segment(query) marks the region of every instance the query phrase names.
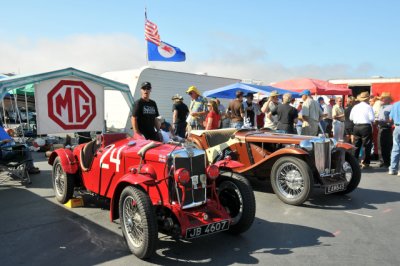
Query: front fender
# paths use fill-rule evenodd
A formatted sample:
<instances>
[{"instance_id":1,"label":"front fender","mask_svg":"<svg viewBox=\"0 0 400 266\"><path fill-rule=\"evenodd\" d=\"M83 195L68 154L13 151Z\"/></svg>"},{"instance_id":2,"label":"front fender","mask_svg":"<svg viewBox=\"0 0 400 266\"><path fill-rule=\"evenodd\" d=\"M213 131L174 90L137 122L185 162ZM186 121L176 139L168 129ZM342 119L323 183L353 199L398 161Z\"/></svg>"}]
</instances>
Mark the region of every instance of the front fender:
<instances>
[{"instance_id":1,"label":"front fender","mask_svg":"<svg viewBox=\"0 0 400 266\"><path fill-rule=\"evenodd\" d=\"M279 156L283 154L301 155L309 155L309 153L305 151L304 150L299 148L295 148L291 147L292 148L283 148L278 150L274 152L268 156L268 159L275 158L273 157Z\"/></svg>"},{"instance_id":2,"label":"front fender","mask_svg":"<svg viewBox=\"0 0 400 266\"><path fill-rule=\"evenodd\" d=\"M336 146L336 147L346 149L344 150L352 151L355 147L351 144L343 142L338 142Z\"/></svg>"},{"instance_id":3,"label":"front fender","mask_svg":"<svg viewBox=\"0 0 400 266\"><path fill-rule=\"evenodd\" d=\"M66 174L75 174L78 170L79 164L77 160L75 158L72 151L69 149L62 149L62 148L56 150L52 152L48 160L49 165L53 165L54 162L57 157L59 157L61 162L61 165Z\"/></svg>"},{"instance_id":4,"label":"front fender","mask_svg":"<svg viewBox=\"0 0 400 266\"><path fill-rule=\"evenodd\" d=\"M118 218L119 217L118 208L119 199L122 192L125 187L131 185L143 187L143 189L145 189L145 185L155 185L155 179L151 178L150 176L141 174L127 173L119 179L118 183L115 185L114 192L111 198L110 209L110 220L112 221Z\"/></svg>"}]
</instances>

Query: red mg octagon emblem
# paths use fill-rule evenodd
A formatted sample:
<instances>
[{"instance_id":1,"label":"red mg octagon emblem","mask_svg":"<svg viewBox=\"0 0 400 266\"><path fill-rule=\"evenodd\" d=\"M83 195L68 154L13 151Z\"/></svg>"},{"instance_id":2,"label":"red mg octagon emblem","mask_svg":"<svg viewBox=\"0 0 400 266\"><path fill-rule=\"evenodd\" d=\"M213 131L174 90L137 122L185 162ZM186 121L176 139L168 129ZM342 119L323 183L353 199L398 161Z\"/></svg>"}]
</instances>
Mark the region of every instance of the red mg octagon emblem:
<instances>
[{"instance_id":1,"label":"red mg octagon emblem","mask_svg":"<svg viewBox=\"0 0 400 266\"><path fill-rule=\"evenodd\" d=\"M95 96L87 86L82 81L66 80L62 80L52 89L51 89L47 96L48 102L48 116L61 127L66 130L73 129L86 129L88 126L96 116L96 101Z\"/></svg>"}]
</instances>

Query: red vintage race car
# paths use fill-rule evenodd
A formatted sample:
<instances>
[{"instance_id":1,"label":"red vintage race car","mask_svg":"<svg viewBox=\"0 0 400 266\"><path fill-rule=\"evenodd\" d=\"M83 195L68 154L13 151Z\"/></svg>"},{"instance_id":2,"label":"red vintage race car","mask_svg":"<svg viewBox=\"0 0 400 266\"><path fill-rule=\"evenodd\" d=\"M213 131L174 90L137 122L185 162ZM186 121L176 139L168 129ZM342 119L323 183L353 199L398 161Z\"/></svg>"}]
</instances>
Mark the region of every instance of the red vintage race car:
<instances>
[{"instance_id":1,"label":"red vintage race car","mask_svg":"<svg viewBox=\"0 0 400 266\"><path fill-rule=\"evenodd\" d=\"M219 130L195 130L191 131L189 138L197 147L206 151L209 163L215 163L227 156L241 162L243 166L232 169L237 173L241 174L249 178L254 177L260 179L270 179L271 185L276 195L285 203L295 205L300 205L308 199L314 187L322 187L326 194L334 193L343 194L349 193L356 189L361 179L361 171L359 165L352 152L354 146L323 137L315 137L284 134L266 129L257 130L247 129L236 130L232 129L221 129Z\"/></svg>"},{"instance_id":2,"label":"red vintage race car","mask_svg":"<svg viewBox=\"0 0 400 266\"><path fill-rule=\"evenodd\" d=\"M217 165L207 163L204 151L185 144L164 144L152 141L129 138L124 134L104 134L96 140L80 145L73 149L59 149L54 151L49 158L49 162L53 167L53 184L56 199L61 203L65 203L73 196L75 188L80 188L110 199L110 220L120 219L122 231L130 250L139 258L149 258L155 251L159 231L177 238L190 239L223 231L239 234L247 230L253 222L255 215L255 198L251 186L245 178L231 171L231 167L242 165L232 160L225 160L222 172Z\"/></svg>"}]
</instances>

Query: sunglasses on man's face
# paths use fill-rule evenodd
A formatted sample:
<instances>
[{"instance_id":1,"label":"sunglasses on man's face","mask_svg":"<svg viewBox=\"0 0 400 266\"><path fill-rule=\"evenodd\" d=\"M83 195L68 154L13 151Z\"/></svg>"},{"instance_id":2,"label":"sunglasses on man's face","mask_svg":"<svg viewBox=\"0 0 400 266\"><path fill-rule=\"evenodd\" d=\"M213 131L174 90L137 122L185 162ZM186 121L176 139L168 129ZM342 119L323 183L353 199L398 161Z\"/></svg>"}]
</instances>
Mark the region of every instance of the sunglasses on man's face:
<instances>
[{"instance_id":1,"label":"sunglasses on man's face","mask_svg":"<svg viewBox=\"0 0 400 266\"><path fill-rule=\"evenodd\" d=\"M145 90L151 91L151 88L149 87L144 87L140 89Z\"/></svg>"}]
</instances>

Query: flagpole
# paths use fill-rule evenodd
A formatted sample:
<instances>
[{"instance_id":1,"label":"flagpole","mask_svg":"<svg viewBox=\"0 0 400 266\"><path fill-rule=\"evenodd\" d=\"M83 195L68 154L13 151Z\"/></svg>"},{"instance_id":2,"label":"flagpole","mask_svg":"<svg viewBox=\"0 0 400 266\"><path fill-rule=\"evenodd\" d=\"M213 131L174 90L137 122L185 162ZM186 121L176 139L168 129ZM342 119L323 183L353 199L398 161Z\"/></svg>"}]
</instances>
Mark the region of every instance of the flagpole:
<instances>
[{"instance_id":1,"label":"flagpole","mask_svg":"<svg viewBox=\"0 0 400 266\"><path fill-rule=\"evenodd\" d=\"M145 39L146 55L146 66L148 66L148 46L146 38ZM144 20L145 25L144 25L146 28L147 16L147 7L145 7L145 22Z\"/></svg>"}]
</instances>

